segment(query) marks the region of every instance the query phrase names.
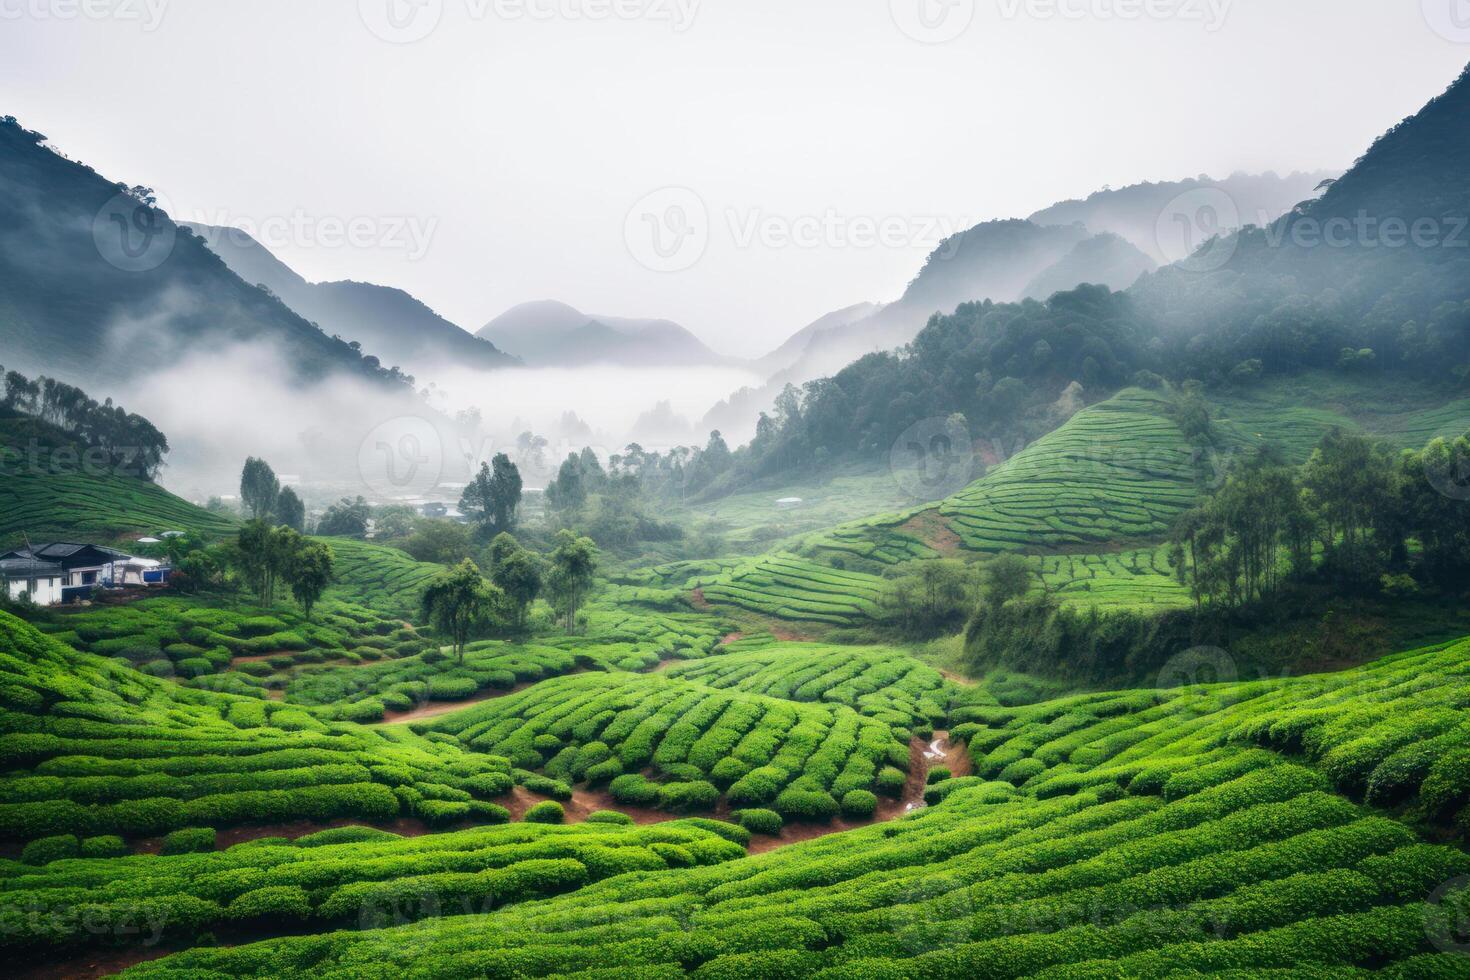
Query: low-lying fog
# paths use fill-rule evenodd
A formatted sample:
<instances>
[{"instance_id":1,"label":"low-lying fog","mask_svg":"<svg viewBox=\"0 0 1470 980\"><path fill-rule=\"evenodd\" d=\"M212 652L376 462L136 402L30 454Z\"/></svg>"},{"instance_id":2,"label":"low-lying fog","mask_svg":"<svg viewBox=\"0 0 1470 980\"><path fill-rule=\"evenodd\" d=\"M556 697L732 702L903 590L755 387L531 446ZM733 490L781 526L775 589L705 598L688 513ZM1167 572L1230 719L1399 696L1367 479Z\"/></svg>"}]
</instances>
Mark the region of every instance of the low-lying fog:
<instances>
[{"instance_id":1,"label":"low-lying fog","mask_svg":"<svg viewBox=\"0 0 1470 980\"><path fill-rule=\"evenodd\" d=\"M340 496L361 494L376 503L391 500L457 500L459 489L480 462L503 450L519 463L527 489L543 487L567 453L591 445L604 459L634 440L651 450L706 442L698 422L710 407L739 387L760 383L756 375L730 368L519 368L488 372L454 369L418 379L417 392L390 392L362 380L340 377L308 384L298 383L269 346L246 345L207 354L191 354L139 383L104 391L129 410L145 415L166 434L172 447L160 482L192 501L237 493L240 467L248 455L266 458L284 479L303 488L309 503L321 504ZM520 436L528 431L540 439L529 442ZM263 387L258 378L278 379Z\"/></svg>"}]
</instances>

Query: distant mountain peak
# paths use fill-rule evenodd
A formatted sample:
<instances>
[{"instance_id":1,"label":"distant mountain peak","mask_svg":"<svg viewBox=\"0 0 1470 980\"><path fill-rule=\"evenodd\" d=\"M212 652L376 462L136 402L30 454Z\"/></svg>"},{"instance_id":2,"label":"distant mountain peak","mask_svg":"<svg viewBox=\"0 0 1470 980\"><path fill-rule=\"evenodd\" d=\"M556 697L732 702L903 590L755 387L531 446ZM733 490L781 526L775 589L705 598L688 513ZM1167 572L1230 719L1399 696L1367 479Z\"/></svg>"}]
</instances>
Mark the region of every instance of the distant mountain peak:
<instances>
[{"instance_id":1,"label":"distant mountain peak","mask_svg":"<svg viewBox=\"0 0 1470 980\"><path fill-rule=\"evenodd\" d=\"M600 363L634 367L716 365L730 364L730 360L714 352L685 327L666 319L645 319L586 314L563 302L549 299L522 303L512 307L483 326L476 335L520 357L533 366L574 366Z\"/></svg>"}]
</instances>

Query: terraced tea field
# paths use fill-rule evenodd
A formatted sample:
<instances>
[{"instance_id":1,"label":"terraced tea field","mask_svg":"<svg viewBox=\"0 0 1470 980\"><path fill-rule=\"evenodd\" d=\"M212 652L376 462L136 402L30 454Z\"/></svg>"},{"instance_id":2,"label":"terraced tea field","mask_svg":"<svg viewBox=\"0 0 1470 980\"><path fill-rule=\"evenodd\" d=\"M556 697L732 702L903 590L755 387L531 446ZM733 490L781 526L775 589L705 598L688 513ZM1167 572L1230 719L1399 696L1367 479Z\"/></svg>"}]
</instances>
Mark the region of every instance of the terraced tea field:
<instances>
[{"instance_id":1,"label":"terraced tea field","mask_svg":"<svg viewBox=\"0 0 1470 980\"><path fill-rule=\"evenodd\" d=\"M419 597L429 581L444 570L442 566L417 561L398 549L346 538L328 538L335 557L335 581L328 593L329 597L356 604L385 615L403 619L412 619L417 615Z\"/></svg>"},{"instance_id":2,"label":"terraced tea field","mask_svg":"<svg viewBox=\"0 0 1470 980\"><path fill-rule=\"evenodd\" d=\"M29 841L54 835L148 837L183 828L346 818L377 822L410 815L435 823L498 816L503 808L489 801L512 787L508 762L407 735L391 738L364 727L330 724L303 707L185 688L132 669L124 662L77 651L0 611L0 703L4 725L0 747L0 839Z\"/></svg>"},{"instance_id":3,"label":"terraced tea field","mask_svg":"<svg viewBox=\"0 0 1470 980\"><path fill-rule=\"evenodd\" d=\"M294 666L339 661L358 663L419 654L431 645L421 635L371 611L343 603L323 602L310 622L293 610L259 608L216 599L164 595L116 606L69 607L39 613L37 626L77 649L102 656L117 657L154 676L194 679L201 685L224 681L217 673L234 668L240 672L228 678L238 694L242 685L264 697L261 678Z\"/></svg>"},{"instance_id":4,"label":"terraced tea field","mask_svg":"<svg viewBox=\"0 0 1470 980\"><path fill-rule=\"evenodd\" d=\"M1097 555L1051 555L1038 557L1039 572L1049 590L1065 603L1080 607L1095 607L1106 610L1125 609L1138 611L1191 605L1193 600L1187 587L1178 582L1169 559L1167 546Z\"/></svg>"},{"instance_id":5,"label":"terraced tea field","mask_svg":"<svg viewBox=\"0 0 1470 980\"><path fill-rule=\"evenodd\" d=\"M962 692L935 670L894 649L878 647L836 647L804 644L775 644L746 653L728 654L691 664L677 665L667 672L668 677L692 681L715 689L737 691L792 701L843 705L899 729L928 733L944 724L950 709Z\"/></svg>"},{"instance_id":6,"label":"terraced tea field","mask_svg":"<svg viewBox=\"0 0 1470 980\"><path fill-rule=\"evenodd\" d=\"M283 939L225 949L198 949L134 968L134 976L174 977L192 969L240 975L297 971L426 977L611 975L612 970L644 975L876 977L1146 976L1284 970L1300 975L1464 976L1467 967L1459 946L1470 857L1457 847L1427 843L1407 824L1353 802L1358 796L1451 826L1470 793L1462 711L1470 642L1407 654L1342 675L1075 696L1020 709L994 708L954 732L969 739L980 773L933 783L930 806L902 819L712 866L610 878L564 895L503 908L491 918L451 917L426 925Z\"/></svg>"},{"instance_id":7,"label":"terraced tea field","mask_svg":"<svg viewBox=\"0 0 1470 980\"><path fill-rule=\"evenodd\" d=\"M34 543L53 538L86 540L98 543L116 543L169 531L184 531L207 537L221 537L232 533L239 527L230 517L215 514L182 500L157 485L128 477L30 473L21 468L14 473L8 464L0 469L0 547L8 548L21 544L23 531Z\"/></svg>"},{"instance_id":8,"label":"terraced tea field","mask_svg":"<svg viewBox=\"0 0 1470 980\"><path fill-rule=\"evenodd\" d=\"M828 567L785 553L775 553L740 565L702 588L703 597L711 603L725 603L780 619L849 625L871 618L877 614L877 600L883 589L882 580L873 575Z\"/></svg>"},{"instance_id":9,"label":"terraced tea field","mask_svg":"<svg viewBox=\"0 0 1470 980\"><path fill-rule=\"evenodd\" d=\"M1037 441L940 506L940 512L969 549L986 552L1055 548L1164 536L1174 517L1197 501L1193 450L1166 412L1168 403L1163 395L1132 389L1080 412L1060 428Z\"/></svg>"},{"instance_id":10,"label":"terraced tea field","mask_svg":"<svg viewBox=\"0 0 1470 980\"><path fill-rule=\"evenodd\" d=\"M539 771L566 783L611 784L612 796L626 803L676 810L712 810L722 797L733 807L770 807L788 819L823 820L867 797L875 787L896 796L904 784L910 749L889 724L866 718L846 706L803 703L709 687L670 677L587 674L546 681L529 690L417 726L422 731L453 735L467 748L509 758L518 769ZM643 774L649 766L663 781L656 783Z\"/></svg>"},{"instance_id":11,"label":"terraced tea field","mask_svg":"<svg viewBox=\"0 0 1470 980\"><path fill-rule=\"evenodd\" d=\"M569 826L528 823L409 838L361 826L330 829L296 839L260 839L225 851L88 858L80 856L84 846L76 841L58 843L60 858L40 867L0 859L6 889L0 893L0 922L6 925L0 947L22 955L75 952L116 932L148 923L146 939L157 941L191 940L202 931L251 939L308 928L363 928L455 913L485 913L509 904L574 890L591 882L626 873L712 865L744 856L747 836L739 827L689 819L640 828L619 814L605 814L598 821ZM87 922L71 913L78 889L86 889L90 905Z\"/></svg>"}]
</instances>

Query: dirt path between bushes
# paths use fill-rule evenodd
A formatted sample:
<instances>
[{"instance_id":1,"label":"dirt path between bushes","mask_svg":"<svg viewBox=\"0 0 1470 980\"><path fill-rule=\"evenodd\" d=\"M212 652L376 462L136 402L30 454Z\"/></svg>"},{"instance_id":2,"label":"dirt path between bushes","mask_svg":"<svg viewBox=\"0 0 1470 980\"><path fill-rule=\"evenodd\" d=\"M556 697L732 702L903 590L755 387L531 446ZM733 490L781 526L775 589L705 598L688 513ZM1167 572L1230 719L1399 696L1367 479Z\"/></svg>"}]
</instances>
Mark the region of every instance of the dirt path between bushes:
<instances>
[{"instance_id":1,"label":"dirt path between bushes","mask_svg":"<svg viewBox=\"0 0 1470 980\"><path fill-rule=\"evenodd\" d=\"M538 681L520 682L509 689L491 689L483 690L467 698L456 701L431 701L419 707L405 711L386 710L383 721L368 723L370 727L380 725L399 724L430 719L450 714L477 704L509 696L527 689Z\"/></svg>"}]
</instances>

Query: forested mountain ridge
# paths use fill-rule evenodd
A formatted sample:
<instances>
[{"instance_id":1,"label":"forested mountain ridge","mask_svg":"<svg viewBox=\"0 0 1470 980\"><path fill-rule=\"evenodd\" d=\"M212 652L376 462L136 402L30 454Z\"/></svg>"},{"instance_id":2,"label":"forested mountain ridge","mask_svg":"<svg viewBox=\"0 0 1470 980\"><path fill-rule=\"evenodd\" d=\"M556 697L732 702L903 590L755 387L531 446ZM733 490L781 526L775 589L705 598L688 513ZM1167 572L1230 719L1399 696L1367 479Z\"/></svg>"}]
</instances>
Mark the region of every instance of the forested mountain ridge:
<instances>
[{"instance_id":1,"label":"forested mountain ridge","mask_svg":"<svg viewBox=\"0 0 1470 980\"><path fill-rule=\"evenodd\" d=\"M1118 235L1149 255L1156 263L1165 264L1179 257L1166 254L1159 243L1159 217L1180 197L1202 191L1219 191L1229 200L1239 223L1266 224L1313 196L1322 182L1341 175L1339 171L1323 171L1278 176L1274 173L1233 175L1219 180L1203 176L1175 181L1149 182L1097 191L1083 199L1060 202L1030 215L1028 220L1040 224L1082 224L1095 234L1110 233Z\"/></svg>"},{"instance_id":2,"label":"forested mountain ridge","mask_svg":"<svg viewBox=\"0 0 1470 980\"><path fill-rule=\"evenodd\" d=\"M294 311L379 358L384 364L401 366L405 371L422 375L447 365L492 369L514 365L517 361L483 338L479 338L446 319L404 290L361 281L308 282L242 229L192 224L188 226L246 282L265 285Z\"/></svg>"},{"instance_id":3,"label":"forested mountain ridge","mask_svg":"<svg viewBox=\"0 0 1470 980\"><path fill-rule=\"evenodd\" d=\"M240 279L201 240L154 205L150 192L117 184L44 145L44 138L8 117L0 121L0 323L7 341L6 359L11 365L95 379L121 380L175 361L193 351L216 349L230 343L263 343L275 346L297 376L306 380L341 371L362 377L392 379L392 374L342 340L332 338L269 294Z\"/></svg>"},{"instance_id":4,"label":"forested mountain ridge","mask_svg":"<svg viewBox=\"0 0 1470 980\"><path fill-rule=\"evenodd\" d=\"M1322 197L1265 228L1253 227L1209 241L1193 259L1146 274L1121 294L1090 285L1036 303L965 302L950 315L934 317L904 350L869 354L781 399L717 489L849 454L886 452L900 433L920 420L962 414L974 438L1029 441L1052 426L1051 402L1075 382L1088 402L1105 397L1145 372L1181 383L1193 379L1209 385L1247 386L1264 377L1321 369L1359 376L1407 371L1419 387L1444 388L1446 401L1470 379L1470 189L1456 174L1470 173L1470 140L1462 123L1470 90L1468 73L1446 93L1386 135ZM1423 220L1430 236L1421 246L1381 247L1385 230L1405 239L1415 222ZM1367 215L1362 227L1340 245L1325 243L1333 221L1358 228L1356 210Z\"/></svg>"}]
</instances>

